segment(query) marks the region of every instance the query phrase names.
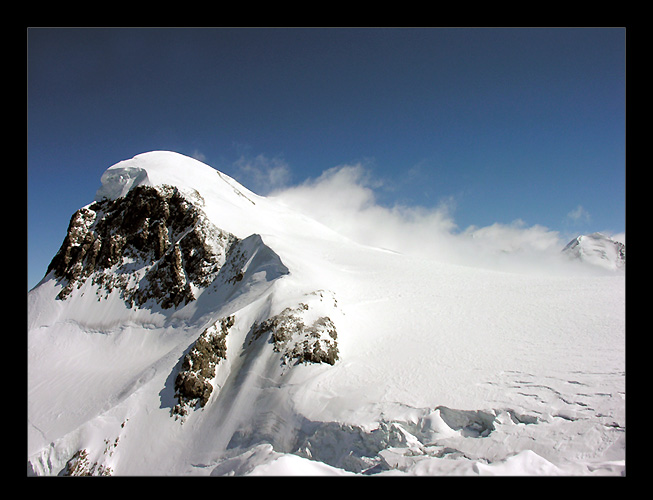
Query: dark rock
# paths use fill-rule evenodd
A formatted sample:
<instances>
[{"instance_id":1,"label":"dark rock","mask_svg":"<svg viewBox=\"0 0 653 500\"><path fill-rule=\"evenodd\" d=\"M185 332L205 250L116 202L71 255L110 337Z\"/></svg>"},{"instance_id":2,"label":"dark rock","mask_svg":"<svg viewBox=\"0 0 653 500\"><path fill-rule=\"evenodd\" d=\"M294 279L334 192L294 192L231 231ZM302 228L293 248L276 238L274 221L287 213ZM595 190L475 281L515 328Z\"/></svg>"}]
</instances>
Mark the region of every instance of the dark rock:
<instances>
[{"instance_id":1,"label":"dark rock","mask_svg":"<svg viewBox=\"0 0 653 500\"><path fill-rule=\"evenodd\" d=\"M88 451L85 449L81 449L76 452L68 461L65 466L60 475L65 476L112 476L112 469L96 462L90 463L88 456Z\"/></svg>"},{"instance_id":2,"label":"dark rock","mask_svg":"<svg viewBox=\"0 0 653 500\"><path fill-rule=\"evenodd\" d=\"M260 324L255 324L253 328L252 337L256 339L265 334L270 334L270 340L274 345L275 351L282 353L282 360L285 365L294 359L298 363L326 363L332 365L338 360L337 334L335 326L331 319L326 316L320 317L311 324L306 325L300 314L308 309L308 305L301 303L297 308L286 308L279 314L272 317Z\"/></svg>"},{"instance_id":3,"label":"dark rock","mask_svg":"<svg viewBox=\"0 0 653 500\"><path fill-rule=\"evenodd\" d=\"M215 376L217 366L222 359L226 359L226 337L230 328L234 325L234 315L222 319L204 330L182 361L180 370L175 380L175 396L178 400L178 404L172 409L172 414L184 416L188 413L188 409L196 406L204 407L212 394L213 388L211 381Z\"/></svg>"},{"instance_id":4,"label":"dark rock","mask_svg":"<svg viewBox=\"0 0 653 500\"><path fill-rule=\"evenodd\" d=\"M128 306L142 306L149 300L155 300L163 309L174 308L194 300L193 287L204 288L211 283L226 260L228 255L240 240L234 236L215 227L206 217L201 209L183 195L177 188L168 186L154 187L138 185L121 198L96 202L75 212L71 219L66 237L60 249L47 268L63 286L57 298L64 301L75 288L80 286L92 275L92 283L108 294L117 287ZM242 279L242 271L234 264L233 282Z\"/></svg>"}]
</instances>

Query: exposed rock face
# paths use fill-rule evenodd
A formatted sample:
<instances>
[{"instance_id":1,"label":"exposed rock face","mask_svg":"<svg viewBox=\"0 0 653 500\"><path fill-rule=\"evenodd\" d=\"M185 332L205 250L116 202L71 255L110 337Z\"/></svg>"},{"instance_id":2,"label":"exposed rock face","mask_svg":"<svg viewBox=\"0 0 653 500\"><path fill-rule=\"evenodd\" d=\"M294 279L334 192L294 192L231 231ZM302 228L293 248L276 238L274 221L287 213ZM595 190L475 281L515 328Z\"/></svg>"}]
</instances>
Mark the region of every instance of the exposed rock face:
<instances>
[{"instance_id":1,"label":"exposed rock face","mask_svg":"<svg viewBox=\"0 0 653 500\"><path fill-rule=\"evenodd\" d=\"M62 474L64 476L108 476L112 475L112 469L96 462L91 463L88 457L88 451L85 449L81 449L76 452L66 464Z\"/></svg>"},{"instance_id":2,"label":"exposed rock face","mask_svg":"<svg viewBox=\"0 0 653 500\"><path fill-rule=\"evenodd\" d=\"M212 380L215 376L217 366L221 360L226 358L226 337L230 328L234 325L234 315L218 321L203 332L183 360L181 368L175 380L175 395L179 402L172 410L173 415L186 416L189 409L197 406L204 407L208 401L213 389Z\"/></svg>"},{"instance_id":3,"label":"exposed rock face","mask_svg":"<svg viewBox=\"0 0 653 500\"><path fill-rule=\"evenodd\" d=\"M270 340L274 345L274 350L281 353L283 364L289 364L293 359L297 363L309 362L314 363L326 363L333 365L338 359L337 334L333 321L328 316L321 316L311 321L309 312L309 305L301 303L295 308L286 308L280 313L259 324L253 325L253 337L257 338L265 334L270 334Z\"/></svg>"},{"instance_id":4,"label":"exposed rock face","mask_svg":"<svg viewBox=\"0 0 653 500\"><path fill-rule=\"evenodd\" d=\"M226 261L230 251L240 240L233 235L217 228L208 220L200 208L176 188L168 186L159 187L139 186L129 191L125 196L114 200L97 201L79 210L72 216L68 232L60 249L48 268L64 286L56 298L65 300L75 287L79 287L91 276L92 282L107 293L118 287L127 306L141 306L151 298L166 310L195 300L193 288L204 288L210 284Z\"/></svg>"},{"instance_id":5,"label":"exposed rock face","mask_svg":"<svg viewBox=\"0 0 653 500\"><path fill-rule=\"evenodd\" d=\"M321 290L305 295L306 303L302 302L295 307L290 307L260 323L254 323L250 328L250 343L266 336L276 352L281 353L281 361L283 365L303 363L323 363L334 365L338 358L337 334L335 325L329 317L322 314L329 308L337 309L337 302L333 296ZM217 369L221 361L227 359L227 335L236 322L234 315L220 319L203 331L184 357L175 379L175 397L178 402L171 410L171 415L184 421L193 409L203 408L208 402L214 390L219 388L215 385ZM237 245L232 253L240 256L240 250ZM232 273L234 280L239 276ZM238 257L234 257L234 261L238 262Z\"/></svg>"}]
</instances>

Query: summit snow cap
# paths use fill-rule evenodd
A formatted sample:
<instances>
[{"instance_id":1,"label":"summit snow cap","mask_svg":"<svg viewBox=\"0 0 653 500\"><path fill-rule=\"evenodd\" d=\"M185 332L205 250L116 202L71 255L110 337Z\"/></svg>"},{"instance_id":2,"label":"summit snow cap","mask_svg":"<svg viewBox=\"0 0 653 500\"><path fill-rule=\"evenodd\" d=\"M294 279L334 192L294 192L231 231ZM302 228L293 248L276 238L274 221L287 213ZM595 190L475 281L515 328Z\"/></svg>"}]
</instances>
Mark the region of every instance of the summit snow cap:
<instances>
[{"instance_id":1,"label":"summit snow cap","mask_svg":"<svg viewBox=\"0 0 653 500\"><path fill-rule=\"evenodd\" d=\"M172 151L153 151L137 155L130 159L122 161L108 168L101 177L101 186L96 193L95 200L100 201L104 199L114 200L124 196L132 189L137 186L144 185L149 186L170 185L200 193L208 187L222 191L223 196L232 197L234 194L250 198L256 196L231 178L196 159Z\"/></svg>"}]
</instances>

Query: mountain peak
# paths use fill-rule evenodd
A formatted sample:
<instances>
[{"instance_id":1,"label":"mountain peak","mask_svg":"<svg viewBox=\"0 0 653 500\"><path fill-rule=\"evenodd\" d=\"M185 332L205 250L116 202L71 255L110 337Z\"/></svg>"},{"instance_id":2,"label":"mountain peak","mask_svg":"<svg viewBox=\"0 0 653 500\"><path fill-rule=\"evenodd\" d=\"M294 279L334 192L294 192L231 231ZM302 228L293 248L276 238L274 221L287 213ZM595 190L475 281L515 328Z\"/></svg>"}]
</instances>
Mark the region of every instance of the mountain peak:
<instances>
[{"instance_id":1,"label":"mountain peak","mask_svg":"<svg viewBox=\"0 0 653 500\"><path fill-rule=\"evenodd\" d=\"M596 232L586 235L580 235L569 242L562 251L573 258L595 265L612 270L625 269L626 258L625 257L625 244L619 242L600 232Z\"/></svg>"}]
</instances>

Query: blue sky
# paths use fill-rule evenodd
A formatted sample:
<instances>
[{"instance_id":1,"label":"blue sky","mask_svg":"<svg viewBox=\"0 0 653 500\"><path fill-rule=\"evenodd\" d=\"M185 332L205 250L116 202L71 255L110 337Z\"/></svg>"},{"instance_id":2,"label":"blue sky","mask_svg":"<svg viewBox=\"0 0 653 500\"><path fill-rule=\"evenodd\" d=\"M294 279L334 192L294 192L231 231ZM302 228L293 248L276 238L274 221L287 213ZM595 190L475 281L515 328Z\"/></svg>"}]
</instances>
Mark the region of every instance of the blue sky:
<instances>
[{"instance_id":1,"label":"blue sky","mask_svg":"<svg viewBox=\"0 0 653 500\"><path fill-rule=\"evenodd\" d=\"M92 201L105 168L142 152L165 149L193 156L226 173L260 194L313 182L331 168L354 164L365 171L364 181L377 205L432 208L446 203L457 231L519 221L522 227L541 226L565 236L598 231L625 233L625 28L484 29L404 28L260 29L29 29L28 34L28 288L38 283L63 240L72 212Z\"/></svg>"}]
</instances>

